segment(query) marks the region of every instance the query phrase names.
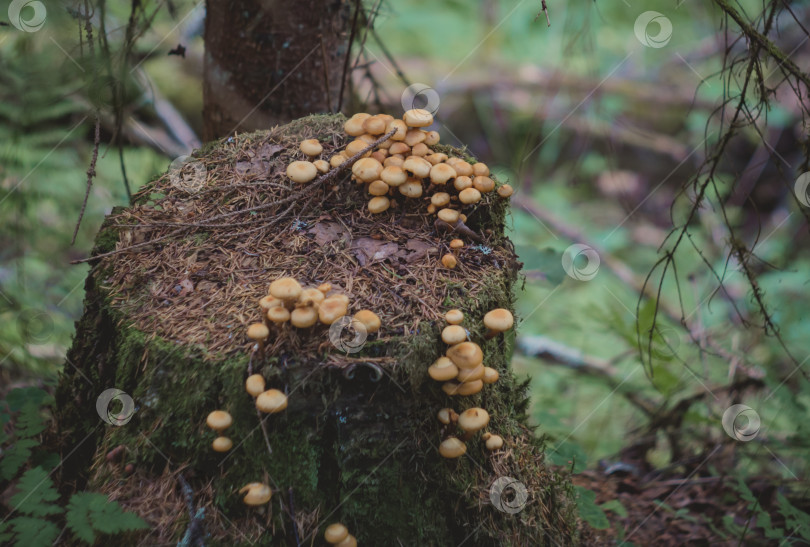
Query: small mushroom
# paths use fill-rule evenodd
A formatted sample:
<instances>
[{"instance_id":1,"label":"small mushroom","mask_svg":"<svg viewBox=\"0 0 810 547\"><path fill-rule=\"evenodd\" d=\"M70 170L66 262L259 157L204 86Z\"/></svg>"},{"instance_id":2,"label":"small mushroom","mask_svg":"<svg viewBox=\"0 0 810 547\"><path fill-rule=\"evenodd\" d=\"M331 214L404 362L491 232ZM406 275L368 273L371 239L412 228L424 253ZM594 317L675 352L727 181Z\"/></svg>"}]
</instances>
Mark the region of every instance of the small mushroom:
<instances>
[{"instance_id":1,"label":"small mushroom","mask_svg":"<svg viewBox=\"0 0 810 547\"><path fill-rule=\"evenodd\" d=\"M485 384L491 384L497 382L499 378L499 372L493 368L489 367L484 367L484 374L482 379Z\"/></svg>"},{"instance_id":2,"label":"small mushroom","mask_svg":"<svg viewBox=\"0 0 810 547\"><path fill-rule=\"evenodd\" d=\"M492 451L500 449L503 446L504 442L503 438L501 436L488 433L486 433L481 437L485 441L485 445L488 450Z\"/></svg>"},{"instance_id":3,"label":"small mushroom","mask_svg":"<svg viewBox=\"0 0 810 547\"><path fill-rule=\"evenodd\" d=\"M255 323L248 326L247 337L258 343L258 352L260 355L264 353L264 341L269 335L269 330L264 323Z\"/></svg>"},{"instance_id":4,"label":"small mushroom","mask_svg":"<svg viewBox=\"0 0 810 547\"><path fill-rule=\"evenodd\" d=\"M299 146L300 150L306 155L311 157L315 157L319 155L323 152L323 147L320 142L316 139L308 139L301 142Z\"/></svg>"},{"instance_id":5,"label":"small mushroom","mask_svg":"<svg viewBox=\"0 0 810 547\"><path fill-rule=\"evenodd\" d=\"M460 383L470 382L478 380L482 380L485 374L485 367L482 365L478 365L477 367L471 368L466 368L460 369L458 374L456 378Z\"/></svg>"},{"instance_id":6,"label":"small mushroom","mask_svg":"<svg viewBox=\"0 0 810 547\"><path fill-rule=\"evenodd\" d=\"M429 376L434 380L443 382L451 380L457 376L459 371L458 367L448 358L443 356L437 359L428 369Z\"/></svg>"},{"instance_id":7,"label":"small mushroom","mask_svg":"<svg viewBox=\"0 0 810 547\"><path fill-rule=\"evenodd\" d=\"M429 131L426 135L425 141L424 141L426 145L430 146L434 146L440 142L440 134L436 131Z\"/></svg>"},{"instance_id":8,"label":"small mushroom","mask_svg":"<svg viewBox=\"0 0 810 547\"><path fill-rule=\"evenodd\" d=\"M369 183L379 179L383 170L383 165L378 160L369 157L358 160L352 167L352 172L357 179L363 182Z\"/></svg>"},{"instance_id":9,"label":"small mushroom","mask_svg":"<svg viewBox=\"0 0 810 547\"><path fill-rule=\"evenodd\" d=\"M411 198L417 198L421 196L423 192L422 184L420 180L415 178L411 178L406 182L398 187L400 194L406 197Z\"/></svg>"},{"instance_id":10,"label":"small mushroom","mask_svg":"<svg viewBox=\"0 0 810 547\"><path fill-rule=\"evenodd\" d=\"M221 410L215 410L208 414L206 421L207 426L211 429L218 432L228 428L232 425L233 421L232 417L228 412Z\"/></svg>"},{"instance_id":11,"label":"small mushroom","mask_svg":"<svg viewBox=\"0 0 810 547\"><path fill-rule=\"evenodd\" d=\"M338 543L334 544L337 547L357 547L357 540L353 535L349 534L346 538Z\"/></svg>"},{"instance_id":12,"label":"small mushroom","mask_svg":"<svg viewBox=\"0 0 810 547\"><path fill-rule=\"evenodd\" d=\"M426 140L426 132L419 129L411 129L407 131L404 141L405 144L411 147L423 142Z\"/></svg>"},{"instance_id":13,"label":"small mushroom","mask_svg":"<svg viewBox=\"0 0 810 547\"><path fill-rule=\"evenodd\" d=\"M458 325L449 325L443 329L441 336L443 341L447 344L452 346L453 345L458 344L467 340L467 334L465 329Z\"/></svg>"},{"instance_id":14,"label":"small mushroom","mask_svg":"<svg viewBox=\"0 0 810 547\"><path fill-rule=\"evenodd\" d=\"M282 277L272 282L269 287L269 294L277 299L282 300L287 308L291 309L303 290L298 281L290 277Z\"/></svg>"},{"instance_id":15,"label":"small mushroom","mask_svg":"<svg viewBox=\"0 0 810 547\"><path fill-rule=\"evenodd\" d=\"M423 141L422 143L418 143L412 147L411 153L413 156L424 157L428 155L431 151Z\"/></svg>"},{"instance_id":16,"label":"small mushroom","mask_svg":"<svg viewBox=\"0 0 810 547\"><path fill-rule=\"evenodd\" d=\"M290 321L293 326L297 328L307 328L312 326L318 322L318 312L314 306L301 306L303 307L298 307L291 312L290 317Z\"/></svg>"},{"instance_id":17,"label":"small mushroom","mask_svg":"<svg viewBox=\"0 0 810 547\"><path fill-rule=\"evenodd\" d=\"M453 181L457 175L456 171L449 165L445 163L438 163L440 164L433 165L429 172L430 179L433 184L444 185Z\"/></svg>"},{"instance_id":18,"label":"small mushroom","mask_svg":"<svg viewBox=\"0 0 810 547\"><path fill-rule=\"evenodd\" d=\"M503 184L497 188L497 194L503 198L508 198L513 195L514 191L512 186L508 184Z\"/></svg>"},{"instance_id":19,"label":"small mushroom","mask_svg":"<svg viewBox=\"0 0 810 547\"><path fill-rule=\"evenodd\" d=\"M344 132L350 136L359 136L365 134L364 121L372 116L366 113L358 113L344 123Z\"/></svg>"},{"instance_id":20,"label":"small mushroom","mask_svg":"<svg viewBox=\"0 0 810 547\"><path fill-rule=\"evenodd\" d=\"M403 120L408 127L419 128L429 126L433 123L433 115L428 110L422 109L413 109L405 112L403 116Z\"/></svg>"},{"instance_id":21,"label":"small mushroom","mask_svg":"<svg viewBox=\"0 0 810 547\"><path fill-rule=\"evenodd\" d=\"M386 121L382 117L378 116L372 116L365 119L363 123L363 128L366 133L377 136L386 133Z\"/></svg>"},{"instance_id":22,"label":"small mushroom","mask_svg":"<svg viewBox=\"0 0 810 547\"><path fill-rule=\"evenodd\" d=\"M466 205L474 204L481 200L481 195L480 191L475 188L468 188L461 191L458 196L460 202Z\"/></svg>"},{"instance_id":23,"label":"small mushroom","mask_svg":"<svg viewBox=\"0 0 810 547\"><path fill-rule=\"evenodd\" d=\"M501 332L507 331L513 327L514 323L513 315L507 310L502 308L498 308L488 312L483 319L483 323L488 330L485 336L488 339L492 338Z\"/></svg>"},{"instance_id":24,"label":"small mushroom","mask_svg":"<svg viewBox=\"0 0 810 547\"><path fill-rule=\"evenodd\" d=\"M453 309L448 311L445 315L445 318L448 324L453 325L460 325L464 318L464 313L457 309Z\"/></svg>"},{"instance_id":25,"label":"small mushroom","mask_svg":"<svg viewBox=\"0 0 810 547\"><path fill-rule=\"evenodd\" d=\"M448 437L439 445L439 452L442 457L452 459L460 457L466 453L466 445L462 441L455 437Z\"/></svg>"},{"instance_id":26,"label":"small mushroom","mask_svg":"<svg viewBox=\"0 0 810 547\"><path fill-rule=\"evenodd\" d=\"M387 133L396 128L396 132L389 138L393 141L402 141L404 140L408 130L406 123L402 120L392 120L388 125L385 132Z\"/></svg>"},{"instance_id":27,"label":"small mushroom","mask_svg":"<svg viewBox=\"0 0 810 547\"><path fill-rule=\"evenodd\" d=\"M317 288L321 293L325 295L330 291L331 291L332 287L331 283L326 282L318 286Z\"/></svg>"},{"instance_id":28,"label":"small mushroom","mask_svg":"<svg viewBox=\"0 0 810 547\"><path fill-rule=\"evenodd\" d=\"M447 208L443 208L438 213L438 218L443 221L454 227L459 218L459 212L455 210Z\"/></svg>"},{"instance_id":29,"label":"small mushroom","mask_svg":"<svg viewBox=\"0 0 810 547\"><path fill-rule=\"evenodd\" d=\"M457 396L455 395L467 396L475 394L479 392L483 389L483 383L481 379L462 383L454 381L446 382L442 385L442 389L448 396Z\"/></svg>"},{"instance_id":30,"label":"small mushroom","mask_svg":"<svg viewBox=\"0 0 810 547\"><path fill-rule=\"evenodd\" d=\"M330 325L340 318L346 315L348 311L348 304L347 299L340 297L343 295L334 295L326 298L320 305L318 310L319 320L326 325Z\"/></svg>"},{"instance_id":31,"label":"small mushroom","mask_svg":"<svg viewBox=\"0 0 810 547\"><path fill-rule=\"evenodd\" d=\"M472 179L468 176L459 176L454 180L453 185L456 190L460 192L468 188L471 188L473 185Z\"/></svg>"},{"instance_id":32,"label":"small mushroom","mask_svg":"<svg viewBox=\"0 0 810 547\"><path fill-rule=\"evenodd\" d=\"M274 323L278 325L286 322L290 320L290 311L286 308L282 306L277 306L267 311L267 318Z\"/></svg>"},{"instance_id":33,"label":"small mushroom","mask_svg":"<svg viewBox=\"0 0 810 547\"><path fill-rule=\"evenodd\" d=\"M335 523L328 526L325 530L324 534L324 538L328 543L333 544L339 543L345 539L349 536L349 532L346 526L340 523Z\"/></svg>"},{"instance_id":34,"label":"small mushroom","mask_svg":"<svg viewBox=\"0 0 810 547\"><path fill-rule=\"evenodd\" d=\"M479 162L472 165L473 171L473 176L489 176L490 170L486 164L481 162Z\"/></svg>"},{"instance_id":35,"label":"small mushroom","mask_svg":"<svg viewBox=\"0 0 810 547\"><path fill-rule=\"evenodd\" d=\"M464 247L464 243L463 240L457 238L452 240L449 245L451 249L452 249L456 250Z\"/></svg>"},{"instance_id":36,"label":"small mushroom","mask_svg":"<svg viewBox=\"0 0 810 547\"><path fill-rule=\"evenodd\" d=\"M447 206L450 202L450 195L445 192L437 192L431 196L431 204L438 208L439 207L443 207Z\"/></svg>"},{"instance_id":37,"label":"small mushroom","mask_svg":"<svg viewBox=\"0 0 810 547\"><path fill-rule=\"evenodd\" d=\"M431 171L434 167L428 161L421 157L413 156L406 159L402 167L406 173L407 173L411 176L419 178L426 178L430 175Z\"/></svg>"},{"instance_id":38,"label":"small mushroom","mask_svg":"<svg viewBox=\"0 0 810 547\"><path fill-rule=\"evenodd\" d=\"M246 390L252 397L256 397L262 393L265 389L265 381L264 377L260 374L253 374L246 379L245 386Z\"/></svg>"},{"instance_id":39,"label":"small mushroom","mask_svg":"<svg viewBox=\"0 0 810 547\"><path fill-rule=\"evenodd\" d=\"M479 365L483 362L483 353L479 345L473 342L463 342L447 349L447 357L451 359L459 368L473 368Z\"/></svg>"},{"instance_id":40,"label":"small mushroom","mask_svg":"<svg viewBox=\"0 0 810 547\"><path fill-rule=\"evenodd\" d=\"M298 299L297 305L298 307L307 306L317 307L325 298L324 293L317 288L308 288L303 290Z\"/></svg>"},{"instance_id":41,"label":"small mushroom","mask_svg":"<svg viewBox=\"0 0 810 547\"><path fill-rule=\"evenodd\" d=\"M346 155L342 153L338 153L330 158L329 163L331 167L336 168L344 163L349 159Z\"/></svg>"},{"instance_id":42,"label":"small mushroom","mask_svg":"<svg viewBox=\"0 0 810 547\"><path fill-rule=\"evenodd\" d=\"M490 417L487 411L482 408L474 407L464 411L459 416L458 425L465 433L461 440L469 440L474 434L476 432L487 426L490 420Z\"/></svg>"},{"instance_id":43,"label":"small mushroom","mask_svg":"<svg viewBox=\"0 0 810 547\"><path fill-rule=\"evenodd\" d=\"M318 159L313 162L318 172L324 174L328 172L330 168L330 163L322 159Z\"/></svg>"},{"instance_id":44,"label":"small mushroom","mask_svg":"<svg viewBox=\"0 0 810 547\"><path fill-rule=\"evenodd\" d=\"M226 452L230 450L233 446L233 442L229 438L222 436L215 438L212 444L213 450L217 452Z\"/></svg>"},{"instance_id":45,"label":"small mushroom","mask_svg":"<svg viewBox=\"0 0 810 547\"><path fill-rule=\"evenodd\" d=\"M380 177L382 181L391 187L397 187L405 183L408 179L408 175L401 166L389 165L382 170Z\"/></svg>"},{"instance_id":46,"label":"small mushroom","mask_svg":"<svg viewBox=\"0 0 810 547\"><path fill-rule=\"evenodd\" d=\"M373 333L379 331L381 324L380 318L372 310L363 309L354 314L354 318L365 326L367 333Z\"/></svg>"},{"instance_id":47,"label":"small mushroom","mask_svg":"<svg viewBox=\"0 0 810 547\"><path fill-rule=\"evenodd\" d=\"M458 419L458 414L450 408L443 408L438 411L437 415L437 419L444 425L448 425L452 423L456 423Z\"/></svg>"},{"instance_id":48,"label":"small mushroom","mask_svg":"<svg viewBox=\"0 0 810 547\"><path fill-rule=\"evenodd\" d=\"M268 485L257 482L249 483L239 490L240 494L247 492L247 493L243 498L244 504L251 506L256 506L263 505L269 502L272 496L272 491Z\"/></svg>"},{"instance_id":49,"label":"small mushroom","mask_svg":"<svg viewBox=\"0 0 810 547\"><path fill-rule=\"evenodd\" d=\"M378 196L372 198L368 203L368 209L370 213L375 214L379 214L384 212L389 209L391 204L389 198L385 196Z\"/></svg>"},{"instance_id":50,"label":"small mushroom","mask_svg":"<svg viewBox=\"0 0 810 547\"><path fill-rule=\"evenodd\" d=\"M316 178L318 171L317 167L312 163L308 161L295 161L288 165L286 172L287 176L294 182L299 183L306 183L311 181Z\"/></svg>"},{"instance_id":51,"label":"small mushroom","mask_svg":"<svg viewBox=\"0 0 810 547\"><path fill-rule=\"evenodd\" d=\"M444 254L441 259L441 262L444 267L450 269L454 269L457 264L457 260L455 256L450 253Z\"/></svg>"},{"instance_id":52,"label":"small mushroom","mask_svg":"<svg viewBox=\"0 0 810 547\"><path fill-rule=\"evenodd\" d=\"M488 193L494 190L495 187L494 182L491 178L484 176L475 176L473 179L473 185L475 189L482 193Z\"/></svg>"},{"instance_id":53,"label":"small mushroom","mask_svg":"<svg viewBox=\"0 0 810 547\"><path fill-rule=\"evenodd\" d=\"M387 195L390 190L390 187L384 181L380 180L376 180L369 184L368 189L369 194L373 196L383 196Z\"/></svg>"},{"instance_id":54,"label":"small mushroom","mask_svg":"<svg viewBox=\"0 0 810 547\"><path fill-rule=\"evenodd\" d=\"M287 408L288 402L287 396L282 392L276 389L270 389L260 394L256 399L256 407L259 411L270 414L279 412Z\"/></svg>"}]
</instances>

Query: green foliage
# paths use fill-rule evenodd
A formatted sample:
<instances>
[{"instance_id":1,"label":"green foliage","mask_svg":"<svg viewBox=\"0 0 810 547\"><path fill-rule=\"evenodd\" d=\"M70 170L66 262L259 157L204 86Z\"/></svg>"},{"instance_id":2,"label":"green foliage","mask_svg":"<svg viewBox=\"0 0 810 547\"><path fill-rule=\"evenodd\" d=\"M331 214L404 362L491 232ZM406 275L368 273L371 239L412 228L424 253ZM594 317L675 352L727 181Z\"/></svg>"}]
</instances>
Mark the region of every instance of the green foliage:
<instances>
[{"instance_id":1,"label":"green foliage","mask_svg":"<svg viewBox=\"0 0 810 547\"><path fill-rule=\"evenodd\" d=\"M43 416L43 407L52 404L53 398L46 392L38 388L19 388L11 391L3 402L14 415L14 442L3 451L3 457L0 461L0 478L4 481L14 478L22 467L37 460L42 464L26 469L14 485L15 493L10 497L11 518L0 525L0 543L20 547L50 546L58 538L62 520L77 539L92 545L100 534L111 535L149 527L146 523L133 513L125 512L117 502L111 501L103 494L88 492L76 492L67 502L66 508L60 502L60 497L47 469L55 467L59 462L55 454L41 451L34 453L41 443L35 436L49 427ZM12 415L4 411L0 415L7 424Z\"/></svg>"},{"instance_id":2,"label":"green foliage","mask_svg":"<svg viewBox=\"0 0 810 547\"><path fill-rule=\"evenodd\" d=\"M596 496L595 492L583 487L576 486L577 498L577 506L580 518L594 528L599 529L607 529L610 525L604 512L603 508L598 505L595 500Z\"/></svg>"}]
</instances>

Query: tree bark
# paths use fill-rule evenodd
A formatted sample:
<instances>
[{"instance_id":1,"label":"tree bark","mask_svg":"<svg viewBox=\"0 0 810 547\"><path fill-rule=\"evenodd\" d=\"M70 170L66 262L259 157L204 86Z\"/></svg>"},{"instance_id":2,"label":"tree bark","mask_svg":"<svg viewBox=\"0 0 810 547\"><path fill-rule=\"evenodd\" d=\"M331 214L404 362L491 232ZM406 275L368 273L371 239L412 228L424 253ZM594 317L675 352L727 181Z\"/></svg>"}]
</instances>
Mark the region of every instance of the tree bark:
<instances>
[{"instance_id":1,"label":"tree bark","mask_svg":"<svg viewBox=\"0 0 810 547\"><path fill-rule=\"evenodd\" d=\"M344 0L208 0L205 29L204 104L204 140L208 141L240 132L269 128L312 113L332 112L336 109L345 59L349 52L349 28L351 24L351 6Z\"/></svg>"}]
</instances>

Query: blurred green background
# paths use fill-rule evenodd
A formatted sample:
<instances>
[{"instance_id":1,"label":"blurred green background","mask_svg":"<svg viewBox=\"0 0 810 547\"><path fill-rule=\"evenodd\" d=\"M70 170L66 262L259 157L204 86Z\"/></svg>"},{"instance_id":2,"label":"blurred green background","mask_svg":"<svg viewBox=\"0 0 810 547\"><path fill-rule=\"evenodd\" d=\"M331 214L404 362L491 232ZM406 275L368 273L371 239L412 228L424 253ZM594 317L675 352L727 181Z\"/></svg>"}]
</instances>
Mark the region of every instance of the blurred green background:
<instances>
[{"instance_id":1,"label":"blurred green background","mask_svg":"<svg viewBox=\"0 0 810 547\"><path fill-rule=\"evenodd\" d=\"M782 89L757 127L741 129L718 166L718 183L698 211L662 282L651 348L645 347L657 302L638 293L649 273L653 295L663 272L655 265L672 243L666 234L685 220L695 194L690 181L723 130L717 110L724 98L739 92L739 79L724 77L723 17L709 2L549 2L551 27L547 26L538 1L414 0L407 2L365 2L375 28L354 50L361 60L352 77L350 111L383 109L399 115L406 84L420 83L433 89L442 141L463 145L517 189L511 221L512 237L527 274L517 301L520 323L515 370L531 377L532 420L551 441L550 460L579 470L615 460L628 446L643 446L646 464L661 469L730 439L720 423L724 410L738 401L754 408L762 422L756 442L737 445L736 469L801 483L807 476L809 388L802 365L810 355L807 218L791 192L802 165L802 108L789 90ZM95 232L111 207L127 203L122 164L132 192L189 150L172 132L159 108L168 105L198 136L201 132L202 4L177 0L169 10L149 1L156 18L135 44L129 61L114 56L126 73L124 127L117 127L109 111L111 88L88 85L93 72L70 11L51 3L43 30L27 34L9 26L0 27L0 380L4 387L54 383L80 313L87 266L68 264L89 254ZM737 240L754 251L746 267L753 271L783 343L767 334L749 283L730 251ZM645 47L633 29L638 16L649 9L663 13L673 28L664 47ZM70 240L82 205L93 144L93 106L102 106L102 138L96 176L75 245ZM810 53L805 34L785 15L778 20L780 47L806 70ZM106 7L108 39L120 48L130 6L114 3ZM563 255L575 243L593 248L599 260L573 252L573 272L596 268L592 279L578 280L562 268ZM782 83L776 62L763 64L767 85ZM758 13L762 5L752 0L735 3L743 13ZM185 58L165 54L179 42L187 48ZM722 202L735 235L729 235L718 204ZM792 3L800 18L810 13L807 3ZM121 152L110 140L120 132L125 143ZM732 47L731 56L747 46L741 40Z\"/></svg>"}]
</instances>

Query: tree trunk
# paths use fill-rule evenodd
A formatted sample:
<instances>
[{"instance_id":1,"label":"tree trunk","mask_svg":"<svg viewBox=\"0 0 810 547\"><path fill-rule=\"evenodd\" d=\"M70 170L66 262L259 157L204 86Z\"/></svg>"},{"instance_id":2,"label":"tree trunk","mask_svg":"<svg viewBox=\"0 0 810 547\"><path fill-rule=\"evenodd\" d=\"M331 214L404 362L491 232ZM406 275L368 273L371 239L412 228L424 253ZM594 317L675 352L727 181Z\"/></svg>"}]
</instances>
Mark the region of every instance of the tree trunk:
<instances>
[{"instance_id":1,"label":"tree trunk","mask_svg":"<svg viewBox=\"0 0 810 547\"><path fill-rule=\"evenodd\" d=\"M484 313L496 307L512 308L512 290L520 266L503 231L509 202L492 191L468 213L467 223L483 240L458 252L459 266L450 270L438 265L451 236L436 232L423 200L398 200L397 207L380 215L368 215L365 192L344 174L311 187L293 186L282 176L287 163L302 156L296 145L304 138L320 137L326 158L351 140L342 133L343 116L313 116L270 131L238 135L210 145L197 159L206 169L205 184L191 192L164 174L138 194L133 207L114 211L99 234L82 317L57 394L59 428L64 440L62 489L89 487L106 492L153 525L152 531L132 538L143 545L178 541L187 530L205 529L209 544L322 545L325 526L342 521L363 545L566 545L574 542L574 519L568 479L543 464L543 444L526 425L526 382L516 381L509 366L515 330L487 339L481 321ZM352 312L369 307L382 318L382 328L354 353L345 352L323 324L300 330L274 327L263 358L252 356L245 326L260 319L256 301L266 293L270 280L290 274L311 287L328 281L350 297ZM470 336L483 347L485 364L498 370L501 379L469 397L449 396L427 374L427 367L447 349L441 340L445 311L462 309ZM505 438L504 450L486 451L480 432L467 441L466 456L444 460L437 450L442 438L460 433L436 420L438 409L484 407L492 417L488 430ZM244 382L249 373L263 374L268 386L288 393L289 406L280 414L263 415L264 432ZM97 396L109 388L118 388L133 398L136 410L121 426L103 424L96 409ZM212 451L211 444L216 435L205 427L206 415L219 408L234 416L226 434L235 444L226 455ZM239 488L254 481L270 484L274 493L269 505L253 509L243 504ZM117 445L126 448L123 460L110 462L104 457ZM208 214L239 213L202 227ZM181 486L187 480L189 500L197 507L188 511ZM524 502L509 497L523 486L529 498ZM463 152L439 145L438 150L463 157ZM199 516L199 526L189 526L191 513ZM179 221L190 223L182 232L175 231Z\"/></svg>"},{"instance_id":2,"label":"tree trunk","mask_svg":"<svg viewBox=\"0 0 810 547\"><path fill-rule=\"evenodd\" d=\"M205 30L204 107L204 141L231 135L236 131L242 132L268 128L310 114L336 111L345 58L349 51L350 5L346 0L298 0L294 2L278 0L208 0Z\"/></svg>"}]
</instances>

